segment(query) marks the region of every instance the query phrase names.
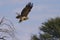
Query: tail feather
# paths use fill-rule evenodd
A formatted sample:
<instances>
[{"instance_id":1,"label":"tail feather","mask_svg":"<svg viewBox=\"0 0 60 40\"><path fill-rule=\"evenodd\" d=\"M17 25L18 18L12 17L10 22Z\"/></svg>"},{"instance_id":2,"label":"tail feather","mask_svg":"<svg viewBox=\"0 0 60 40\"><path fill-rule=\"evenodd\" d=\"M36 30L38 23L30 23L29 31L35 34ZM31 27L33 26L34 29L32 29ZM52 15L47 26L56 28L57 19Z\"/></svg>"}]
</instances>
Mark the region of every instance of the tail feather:
<instances>
[{"instance_id":1,"label":"tail feather","mask_svg":"<svg viewBox=\"0 0 60 40\"><path fill-rule=\"evenodd\" d=\"M17 19L21 17L21 15L19 15L15 17L17 18Z\"/></svg>"},{"instance_id":2,"label":"tail feather","mask_svg":"<svg viewBox=\"0 0 60 40\"><path fill-rule=\"evenodd\" d=\"M21 17L21 15L20 14L16 12L17 16L16 17L17 19Z\"/></svg>"}]
</instances>

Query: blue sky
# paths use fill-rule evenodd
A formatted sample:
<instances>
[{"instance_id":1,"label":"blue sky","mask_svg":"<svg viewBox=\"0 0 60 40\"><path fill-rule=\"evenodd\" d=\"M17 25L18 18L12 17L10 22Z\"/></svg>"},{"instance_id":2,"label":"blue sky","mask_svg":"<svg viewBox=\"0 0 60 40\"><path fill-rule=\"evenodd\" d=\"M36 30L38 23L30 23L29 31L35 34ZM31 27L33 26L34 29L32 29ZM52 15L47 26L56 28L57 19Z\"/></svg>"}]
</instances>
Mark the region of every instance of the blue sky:
<instances>
[{"instance_id":1,"label":"blue sky","mask_svg":"<svg viewBox=\"0 0 60 40\"><path fill-rule=\"evenodd\" d=\"M58 17L59 16L60 18L60 0L0 0L0 18L3 17L3 16L12 21L15 26L17 33L17 37L21 40L29 40L32 34L38 34L39 30L38 28L42 25L40 24L46 21L51 18ZM33 3L33 7L29 15L29 19L25 21L21 22L23 23L18 23L18 20L15 18L17 14L16 13L16 12L21 13L22 10L28 2L32 2Z\"/></svg>"}]
</instances>

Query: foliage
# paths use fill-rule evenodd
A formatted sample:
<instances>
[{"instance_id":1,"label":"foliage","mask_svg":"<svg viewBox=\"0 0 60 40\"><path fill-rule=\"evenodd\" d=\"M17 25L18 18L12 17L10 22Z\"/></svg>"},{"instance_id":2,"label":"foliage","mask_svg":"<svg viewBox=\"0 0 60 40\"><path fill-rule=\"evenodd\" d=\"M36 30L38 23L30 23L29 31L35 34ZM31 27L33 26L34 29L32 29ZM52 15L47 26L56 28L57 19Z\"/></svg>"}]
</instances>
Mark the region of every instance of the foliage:
<instances>
[{"instance_id":1,"label":"foliage","mask_svg":"<svg viewBox=\"0 0 60 40\"><path fill-rule=\"evenodd\" d=\"M39 39L35 34L33 37L32 35L32 40L39 40Z\"/></svg>"},{"instance_id":2,"label":"foliage","mask_svg":"<svg viewBox=\"0 0 60 40\"><path fill-rule=\"evenodd\" d=\"M50 19L46 22L42 23L42 25L39 29L44 32L44 34L40 34L39 37L40 40L58 40L60 37L60 17L55 17L57 18L52 18Z\"/></svg>"}]
</instances>

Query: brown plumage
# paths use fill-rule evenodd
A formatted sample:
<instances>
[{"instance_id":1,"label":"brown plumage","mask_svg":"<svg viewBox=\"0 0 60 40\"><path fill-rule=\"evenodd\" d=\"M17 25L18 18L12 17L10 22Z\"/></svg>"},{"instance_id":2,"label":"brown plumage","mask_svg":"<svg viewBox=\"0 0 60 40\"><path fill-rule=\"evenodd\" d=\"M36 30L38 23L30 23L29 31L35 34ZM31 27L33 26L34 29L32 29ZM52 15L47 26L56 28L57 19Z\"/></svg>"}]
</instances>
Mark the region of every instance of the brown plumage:
<instances>
[{"instance_id":1,"label":"brown plumage","mask_svg":"<svg viewBox=\"0 0 60 40\"><path fill-rule=\"evenodd\" d=\"M33 6L33 3L29 2L22 11L21 14L22 15L17 15L16 18L19 19L19 22L23 22L21 21L26 20L29 18L27 17Z\"/></svg>"}]
</instances>

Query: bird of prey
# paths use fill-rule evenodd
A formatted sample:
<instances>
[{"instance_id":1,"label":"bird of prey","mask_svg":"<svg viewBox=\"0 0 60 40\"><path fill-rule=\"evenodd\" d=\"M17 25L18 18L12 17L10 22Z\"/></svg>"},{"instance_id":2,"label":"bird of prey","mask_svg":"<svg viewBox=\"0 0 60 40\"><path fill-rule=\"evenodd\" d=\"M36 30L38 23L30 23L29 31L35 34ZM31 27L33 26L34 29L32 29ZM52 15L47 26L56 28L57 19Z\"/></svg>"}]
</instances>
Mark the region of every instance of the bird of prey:
<instances>
[{"instance_id":1,"label":"bird of prey","mask_svg":"<svg viewBox=\"0 0 60 40\"><path fill-rule=\"evenodd\" d=\"M28 15L31 10L33 6L33 3L29 2L22 11L21 14L20 16L20 14L15 17L20 20L18 21L21 22L28 19Z\"/></svg>"}]
</instances>

